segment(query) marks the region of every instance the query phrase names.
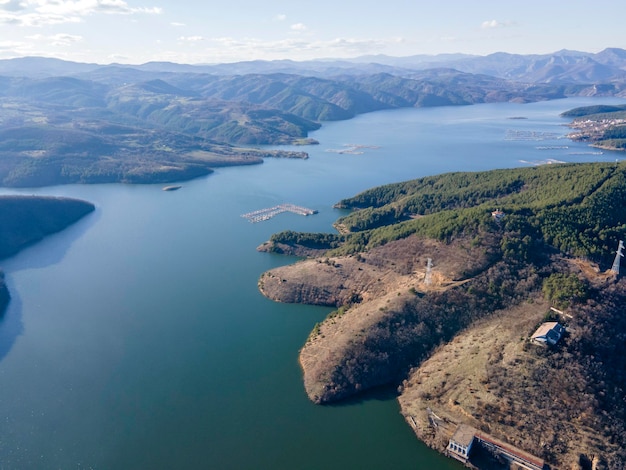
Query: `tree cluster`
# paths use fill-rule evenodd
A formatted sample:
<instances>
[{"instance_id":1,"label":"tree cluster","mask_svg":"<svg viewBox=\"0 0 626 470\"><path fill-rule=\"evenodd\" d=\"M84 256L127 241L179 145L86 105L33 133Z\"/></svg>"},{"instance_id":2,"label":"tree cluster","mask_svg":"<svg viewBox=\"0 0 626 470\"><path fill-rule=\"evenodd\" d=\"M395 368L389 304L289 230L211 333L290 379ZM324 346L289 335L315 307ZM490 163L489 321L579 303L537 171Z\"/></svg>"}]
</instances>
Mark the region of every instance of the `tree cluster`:
<instances>
[{"instance_id":1,"label":"tree cluster","mask_svg":"<svg viewBox=\"0 0 626 470\"><path fill-rule=\"evenodd\" d=\"M588 164L571 164L471 173L453 173L375 188L339 203L340 207L361 208L337 222L350 230L332 254L349 254L361 252L413 234L445 241L487 232L504 234L500 244L505 257L522 261L532 261L537 253L549 247L570 255L585 257L607 264L626 229L626 164L592 163ZM498 221L492 217L492 212L497 209L504 212L504 218Z\"/></svg>"}]
</instances>

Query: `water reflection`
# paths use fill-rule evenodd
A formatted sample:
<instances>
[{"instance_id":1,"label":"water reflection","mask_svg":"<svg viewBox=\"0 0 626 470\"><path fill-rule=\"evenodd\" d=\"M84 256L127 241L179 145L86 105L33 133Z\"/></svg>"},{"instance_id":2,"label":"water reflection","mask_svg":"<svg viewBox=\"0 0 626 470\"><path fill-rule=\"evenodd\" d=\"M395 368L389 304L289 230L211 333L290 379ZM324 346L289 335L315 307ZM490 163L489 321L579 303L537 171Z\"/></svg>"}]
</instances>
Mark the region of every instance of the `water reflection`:
<instances>
[{"instance_id":1,"label":"water reflection","mask_svg":"<svg viewBox=\"0 0 626 470\"><path fill-rule=\"evenodd\" d=\"M7 286L11 295L9 303L4 313L0 318L0 362L4 359L11 349L17 338L23 333L22 310L22 302L18 292L11 287L10 276L6 276Z\"/></svg>"},{"instance_id":2,"label":"water reflection","mask_svg":"<svg viewBox=\"0 0 626 470\"><path fill-rule=\"evenodd\" d=\"M100 213L96 210L62 231L51 235L40 241L21 250L16 254L2 261L2 268L5 273L5 281L11 297L4 313L0 315L0 362L4 359L10 351L16 340L24 332L24 327L22 319L22 301L19 290L12 282L11 273L27 270L44 268L61 262L74 242L96 223L100 217ZM20 256L27 251L30 256Z\"/></svg>"},{"instance_id":3,"label":"water reflection","mask_svg":"<svg viewBox=\"0 0 626 470\"><path fill-rule=\"evenodd\" d=\"M26 247L16 254L10 257L0 261L0 265L6 273L17 272L22 270L37 269L43 268L57 264L62 261L74 242L90 229L101 217L100 211L97 209L62 231L50 235L40 241ZM28 256L20 256L24 253L28 253Z\"/></svg>"}]
</instances>

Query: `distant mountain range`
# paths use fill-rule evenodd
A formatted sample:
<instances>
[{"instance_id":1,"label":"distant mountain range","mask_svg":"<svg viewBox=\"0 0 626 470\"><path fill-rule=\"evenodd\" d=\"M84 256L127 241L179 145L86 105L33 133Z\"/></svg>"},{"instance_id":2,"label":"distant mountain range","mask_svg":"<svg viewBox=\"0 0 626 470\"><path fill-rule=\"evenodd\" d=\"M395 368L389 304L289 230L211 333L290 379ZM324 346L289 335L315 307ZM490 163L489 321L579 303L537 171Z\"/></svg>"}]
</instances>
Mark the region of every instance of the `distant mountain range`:
<instances>
[{"instance_id":1,"label":"distant mountain range","mask_svg":"<svg viewBox=\"0 0 626 470\"><path fill-rule=\"evenodd\" d=\"M484 56L460 54L418 55L403 57L394 57L383 55L363 56L352 59L329 59L305 61L280 60L268 61L261 60L207 65L191 65L166 62L151 62L139 65L127 65L115 64L105 65L70 62L49 58L27 57L14 59L0 60L0 75L38 78L62 75L115 75L124 76L124 70L132 69L137 77L137 72L154 73L233 75L282 73L321 77L334 77L342 75L366 75L384 73L411 78L413 72L436 68L451 68L461 72L486 75L507 80L536 83L582 84L613 82L622 82L626 80L626 50L618 48L609 48L597 53L563 50L549 54L523 55L500 52Z\"/></svg>"},{"instance_id":2,"label":"distant mountain range","mask_svg":"<svg viewBox=\"0 0 626 470\"><path fill-rule=\"evenodd\" d=\"M498 53L483 57L462 55L418 56L399 58L380 56L344 60L292 61L258 61L211 65L189 65L159 62L136 65L100 65L33 57L0 61L0 185L39 185L84 182L166 182L207 174L214 165L259 163L264 156L306 156L301 154L260 151L248 147L264 144L309 144L308 133L320 127L322 121L349 119L359 114L386 109L513 101L528 102L576 96L626 96L626 50L610 48L596 54L562 50L554 54L526 56Z\"/></svg>"}]
</instances>

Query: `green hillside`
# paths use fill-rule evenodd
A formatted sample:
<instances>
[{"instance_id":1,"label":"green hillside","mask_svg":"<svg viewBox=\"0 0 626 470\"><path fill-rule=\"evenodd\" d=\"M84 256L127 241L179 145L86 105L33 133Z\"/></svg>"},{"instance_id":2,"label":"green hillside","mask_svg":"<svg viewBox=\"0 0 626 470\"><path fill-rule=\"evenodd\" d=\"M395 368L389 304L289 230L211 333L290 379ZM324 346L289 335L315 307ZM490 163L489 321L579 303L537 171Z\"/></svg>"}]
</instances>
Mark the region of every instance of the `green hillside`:
<instances>
[{"instance_id":1,"label":"green hillside","mask_svg":"<svg viewBox=\"0 0 626 470\"><path fill-rule=\"evenodd\" d=\"M555 165L474 173L452 173L378 187L341 201L337 206L357 210L335 222L344 236L323 234L326 248L334 248L333 254L357 253L415 234L447 242L461 236L476 236L485 231L503 231L506 235L502 242L505 252L518 257L532 257L537 250L550 247L571 255L585 257L608 263L618 243L626 234L626 164L592 163ZM293 233L275 234L271 241L288 244L297 238ZM496 210L504 211L505 217L499 222L495 222L491 212ZM315 235L299 235L300 239L316 240Z\"/></svg>"}]
</instances>

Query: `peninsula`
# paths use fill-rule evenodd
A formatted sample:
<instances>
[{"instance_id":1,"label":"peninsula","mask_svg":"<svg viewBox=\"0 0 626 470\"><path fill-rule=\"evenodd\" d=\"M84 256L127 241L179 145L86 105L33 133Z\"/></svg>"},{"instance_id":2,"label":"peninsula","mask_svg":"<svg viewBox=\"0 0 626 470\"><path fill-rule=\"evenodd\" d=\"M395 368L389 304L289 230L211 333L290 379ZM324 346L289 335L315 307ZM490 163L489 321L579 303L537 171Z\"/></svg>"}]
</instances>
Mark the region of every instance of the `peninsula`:
<instances>
[{"instance_id":1,"label":"peninsula","mask_svg":"<svg viewBox=\"0 0 626 470\"><path fill-rule=\"evenodd\" d=\"M444 453L458 426L467 425L505 446L516 448L556 468L622 468L626 462L626 407L625 402L626 360L620 350L626 325L622 312L626 284L611 267L620 241L625 236L626 164L589 163L556 165L475 173L453 173L374 188L337 204L355 211L335 223L341 234L300 234L293 232L277 233L260 249L309 256L301 262L267 271L258 279L261 293L277 301L333 306L338 308L312 330L300 353L306 391L311 400L322 405L383 385L397 386L403 416L421 440ZM566 328L562 339L553 345L542 345L531 337L544 321L553 321ZM471 456L473 464L486 469L480 445Z\"/></svg>"},{"instance_id":2,"label":"peninsula","mask_svg":"<svg viewBox=\"0 0 626 470\"><path fill-rule=\"evenodd\" d=\"M0 259L4 259L16 253L27 246L39 241L48 235L62 230L91 212L95 209L93 204L80 200L66 198L27 196L0 196ZM9 293L5 283L2 271L0 271L0 316L4 311L9 301Z\"/></svg>"},{"instance_id":3,"label":"peninsula","mask_svg":"<svg viewBox=\"0 0 626 470\"><path fill-rule=\"evenodd\" d=\"M570 117L575 118L569 126L574 130L567 136L576 141L587 142L592 146L602 149L622 151L626 150L626 105L597 105L577 108L562 113L562 117Z\"/></svg>"}]
</instances>

